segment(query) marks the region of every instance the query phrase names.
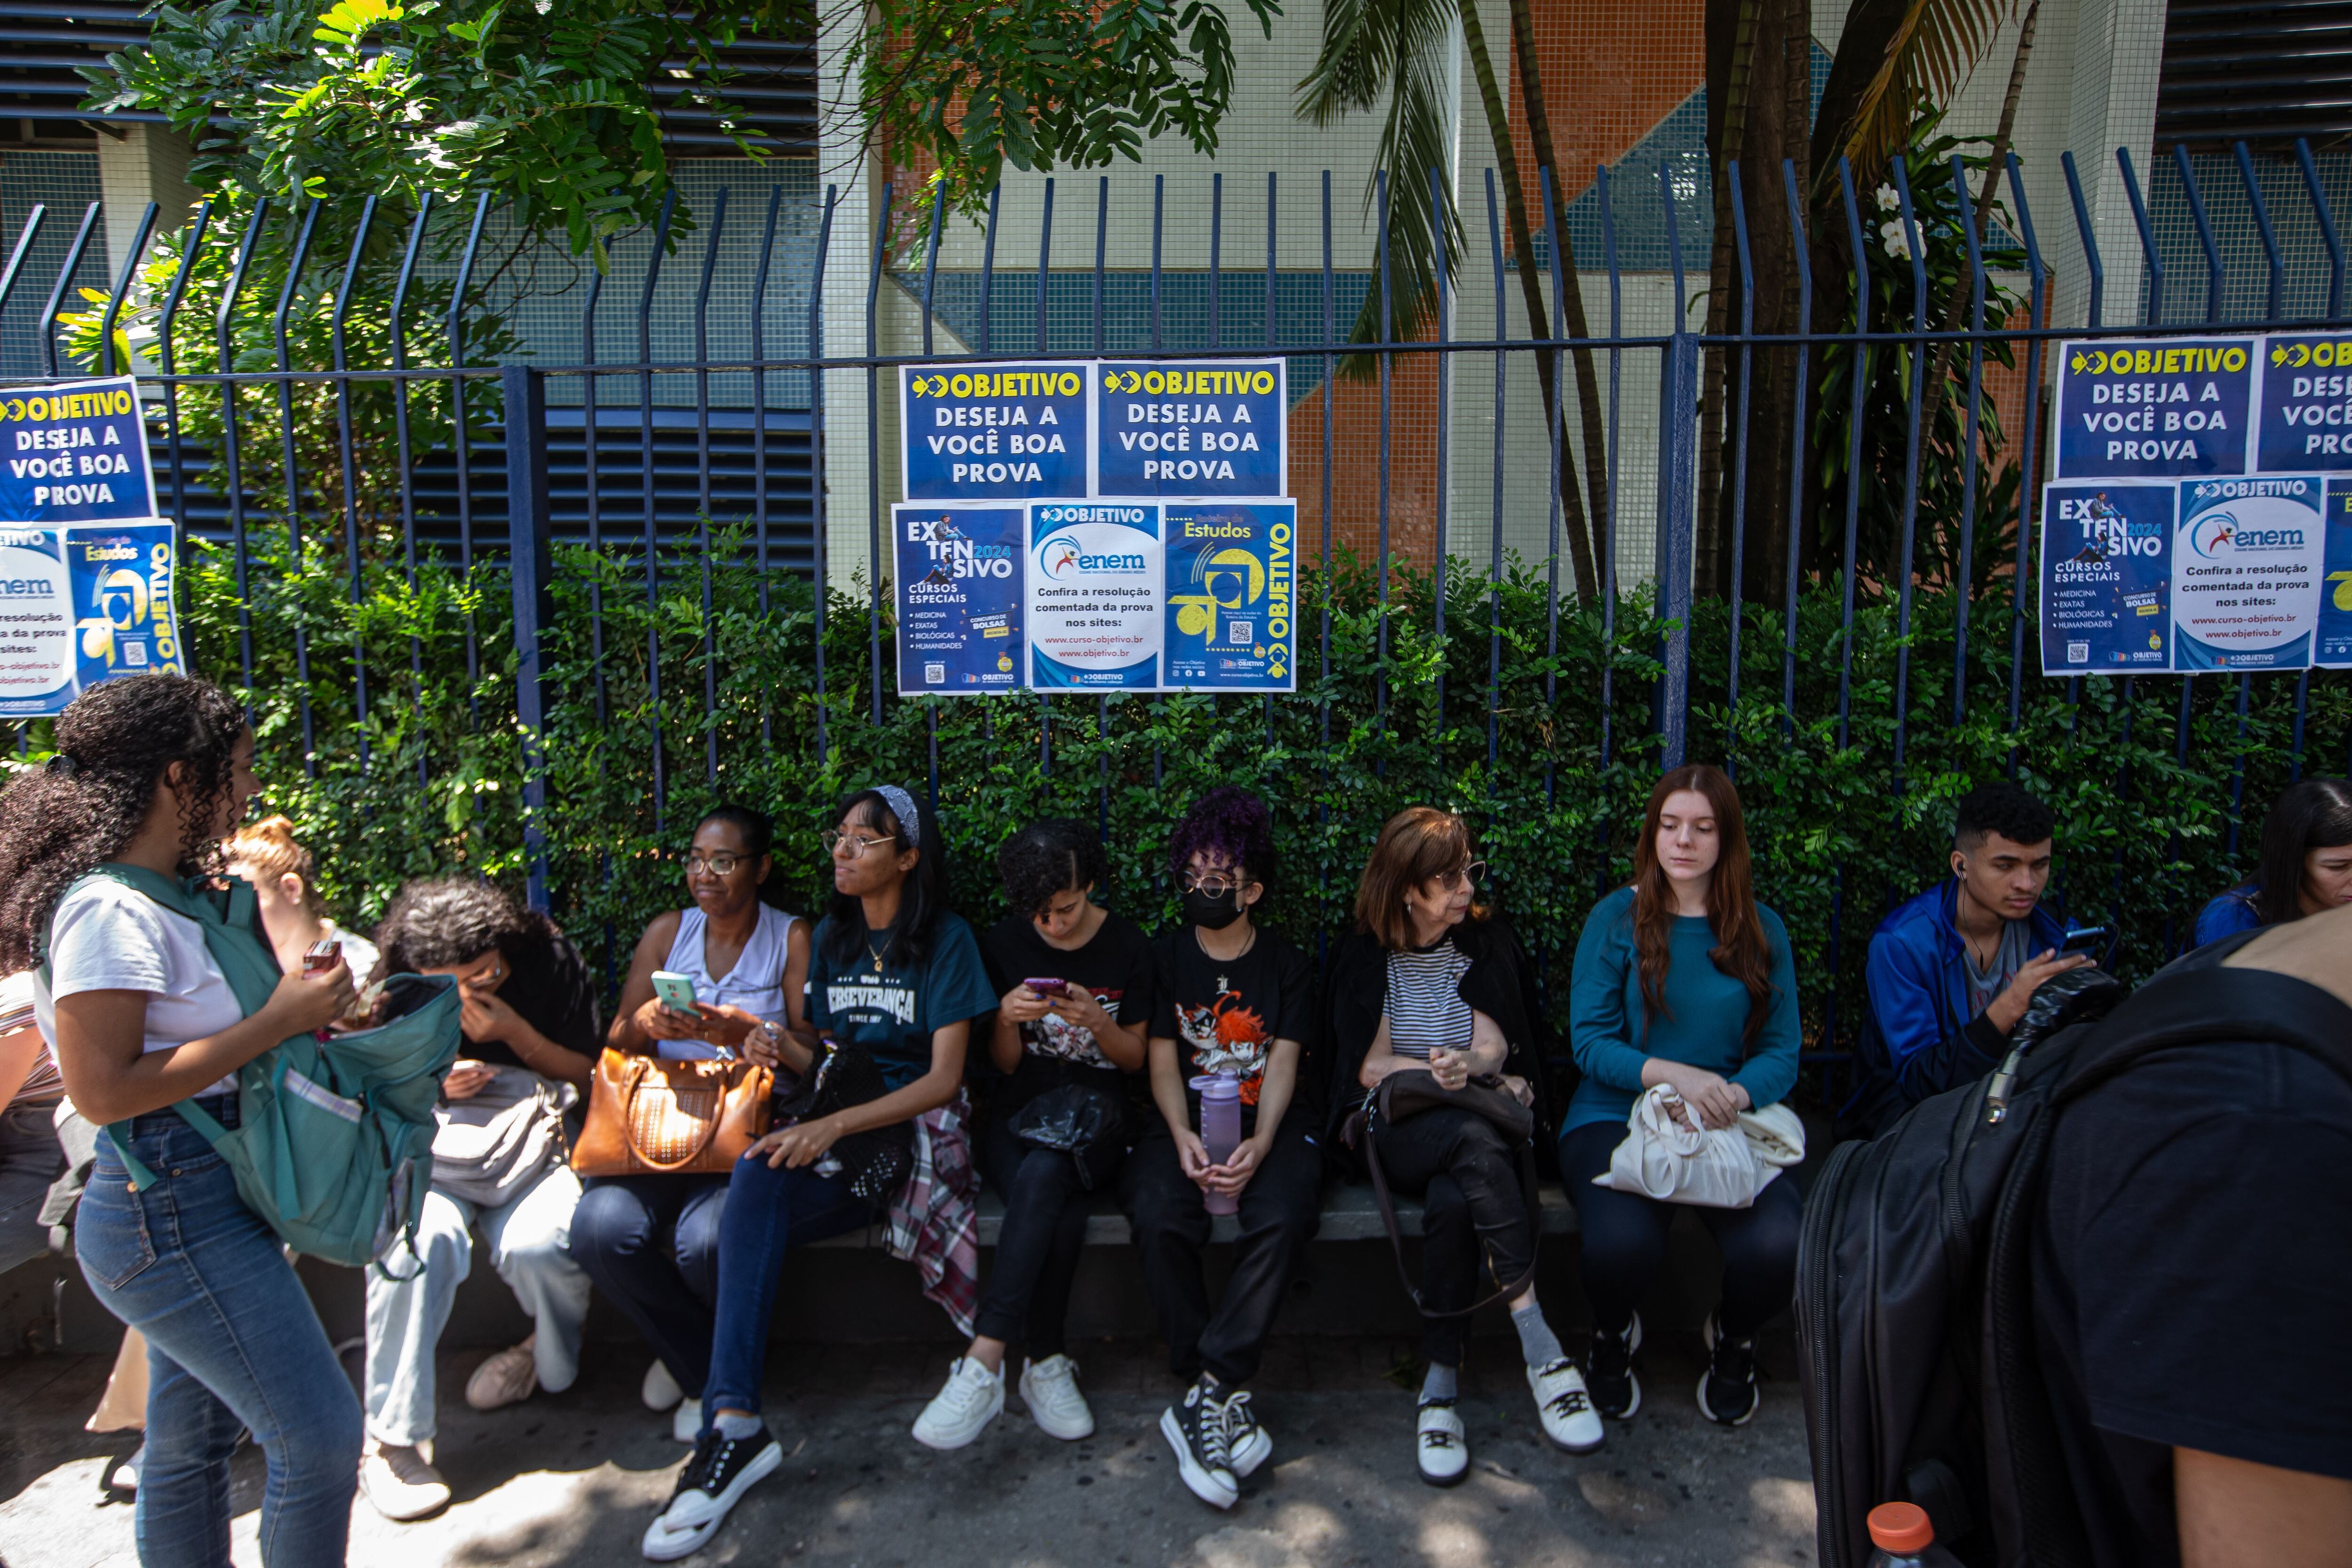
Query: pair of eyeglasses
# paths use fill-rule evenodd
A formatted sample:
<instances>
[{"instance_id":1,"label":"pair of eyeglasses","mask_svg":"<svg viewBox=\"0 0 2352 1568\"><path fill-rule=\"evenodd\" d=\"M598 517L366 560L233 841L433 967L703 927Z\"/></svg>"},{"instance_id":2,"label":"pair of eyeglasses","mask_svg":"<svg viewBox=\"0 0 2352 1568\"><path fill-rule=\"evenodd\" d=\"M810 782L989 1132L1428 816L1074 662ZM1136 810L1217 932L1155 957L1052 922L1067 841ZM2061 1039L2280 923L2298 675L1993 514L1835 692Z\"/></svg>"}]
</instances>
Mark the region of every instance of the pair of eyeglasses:
<instances>
[{"instance_id":1,"label":"pair of eyeglasses","mask_svg":"<svg viewBox=\"0 0 2352 1568\"><path fill-rule=\"evenodd\" d=\"M828 854L837 856L846 853L847 858L856 858L876 846L891 844L895 841L888 837L863 837L845 833L838 829L825 829L819 834L820 841Z\"/></svg>"},{"instance_id":2,"label":"pair of eyeglasses","mask_svg":"<svg viewBox=\"0 0 2352 1568\"><path fill-rule=\"evenodd\" d=\"M709 874L723 878L730 876L740 866L747 863L749 858L722 852L707 856L696 853L688 853L683 863L690 874Z\"/></svg>"},{"instance_id":3,"label":"pair of eyeglasses","mask_svg":"<svg viewBox=\"0 0 2352 1568\"><path fill-rule=\"evenodd\" d=\"M1204 877L1197 877L1188 873L1180 879L1181 891L1202 893L1213 898L1222 898L1250 884L1245 879L1222 873L1211 873Z\"/></svg>"},{"instance_id":4,"label":"pair of eyeglasses","mask_svg":"<svg viewBox=\"0 0 2352 1568\"><path fill-rule=\"evenodd\" d=\"M1488 863L1482 860L1473 862L1461 869L1442 874L1437 879L1444 887L1453 889L1474 885L1482 880L1488 868Z\"/></svg>"}]
</instances>

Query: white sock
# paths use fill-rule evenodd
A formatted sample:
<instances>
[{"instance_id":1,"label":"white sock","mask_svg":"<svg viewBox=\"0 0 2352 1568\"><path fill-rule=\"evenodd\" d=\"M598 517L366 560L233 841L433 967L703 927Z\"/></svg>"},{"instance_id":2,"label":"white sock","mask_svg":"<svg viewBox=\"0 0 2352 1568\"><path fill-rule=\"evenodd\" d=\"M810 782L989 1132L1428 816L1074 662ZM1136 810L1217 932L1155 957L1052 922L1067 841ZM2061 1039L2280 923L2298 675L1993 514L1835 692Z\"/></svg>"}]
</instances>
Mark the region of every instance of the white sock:
<instances>
[{"instance_id":1,"label":"white sock","mask_svg":"<svg viewBox=\"0 0 2352 1568\"><path fill-rule=\"evenodd\" d=\"M732 1439L747 1438L759 1433L762 1426L761 1418L756 1415L730 1412L720 1412L714 1419L714 1427L721 1436Z\"/></svg>"},{"instance_id":2,"label":"white sock","mask_svg":"<svg viewBox=\"0 0 2352 1568\"><path fill-rule=\"evenodd\" d=\"M1420 1403L1426 1404L1433 1401L1455 1399L1458 1393L1458 1369L1432 1362L1428 1367L1419 1398Z\"/></svg>"}]
</instances>

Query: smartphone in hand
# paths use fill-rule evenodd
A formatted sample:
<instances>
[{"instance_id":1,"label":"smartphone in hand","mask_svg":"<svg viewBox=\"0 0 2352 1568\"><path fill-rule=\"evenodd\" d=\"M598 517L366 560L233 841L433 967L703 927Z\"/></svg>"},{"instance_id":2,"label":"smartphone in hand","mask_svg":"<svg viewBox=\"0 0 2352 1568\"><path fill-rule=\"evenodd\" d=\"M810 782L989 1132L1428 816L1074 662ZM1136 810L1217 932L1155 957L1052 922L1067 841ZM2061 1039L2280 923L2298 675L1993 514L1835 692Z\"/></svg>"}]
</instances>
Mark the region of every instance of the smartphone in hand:
<instances>
[{"instance_id":1,"label":"smartphone in hand","mask_svg":"<svg viewBox=\"0 0 2352 1568\"><path fill-rule=\"evenodd\" d=\"M1043 996L1055 998L1066 997L1068 994L1068 984L1065 979L1031 977L1024 980L1024 986L1034 994Z\"/></svg>"},{"instance_id":2,"label":"smartphone in hand","mask_svg":"<svg viewBox=\"0 0 2352 1568\"><path fill-rule=\"evenodd\" d=\"M650 977L657 1000L673 1011L691 1016L698 1016L694 983L690 976L674 972L657 971Z\"/></svg>"},{"instance_id":3,"label":"smartphone in hand","mask_svg":"<svg viewBox=\"0 0 2352 1568\"><path fill-rule=\"evenodd\" d=\"M2082 953L2095 955L2105 950L2112 938L2112 929L2105 924L2074 929L2066 932L2060 952L2063 954Z\"/></svg>"}]
</instances>

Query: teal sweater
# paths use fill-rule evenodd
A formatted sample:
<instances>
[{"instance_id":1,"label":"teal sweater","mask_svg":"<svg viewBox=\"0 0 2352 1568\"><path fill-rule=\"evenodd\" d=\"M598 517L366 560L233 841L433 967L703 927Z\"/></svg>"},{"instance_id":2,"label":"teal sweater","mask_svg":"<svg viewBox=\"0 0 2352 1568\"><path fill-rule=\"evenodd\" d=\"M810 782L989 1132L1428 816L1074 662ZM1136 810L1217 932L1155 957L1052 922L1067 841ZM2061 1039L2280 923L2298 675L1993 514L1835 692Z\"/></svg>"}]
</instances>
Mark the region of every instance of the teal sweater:
<instances>
[{"instance_id":1,"label":"teal sweater","mask_svg":"<svg viewBox=\"0 0 2352 1568\"><path fill-rule=\"evenodd\" d=\"M1796 1081L1801 1040L1793 966L1785 928L1772 910L1758 907L1769 953L1772 994L1753 1043L1743 1040L1751 1001L1744 984L1717 970L1708 954L1717 943L1709 922L1703 917L1677 917L1673 923L1664 988L1664 1016L1648 1019L1633 940L1633 890L1612 891L1589 915L1576 952L1570 994L1572 1052L1582 1077L1562 1123L1561 1133L1592 1123L1625 1121L1642 1090L1643 1066L1651 1056L1708 1068L1746 1088L1754 1107L1760 1109L1782 1100Z\"/></svg>"}]
</instances>

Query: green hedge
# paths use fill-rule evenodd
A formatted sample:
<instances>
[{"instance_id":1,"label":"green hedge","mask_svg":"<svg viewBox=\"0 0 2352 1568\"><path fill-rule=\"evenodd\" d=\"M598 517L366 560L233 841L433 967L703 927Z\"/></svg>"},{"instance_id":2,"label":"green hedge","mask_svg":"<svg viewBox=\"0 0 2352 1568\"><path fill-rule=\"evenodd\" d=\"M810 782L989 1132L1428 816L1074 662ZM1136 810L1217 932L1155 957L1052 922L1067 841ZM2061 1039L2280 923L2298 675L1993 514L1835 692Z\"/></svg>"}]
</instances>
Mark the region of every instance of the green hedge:
<instances>
[{"instance_id":1,"label":"green hedge","mask_svg":"<svg viewBox=\"0 0 2352 1568\"><path fill-rule=\"evenodd\" d=\"M631 552L558 549L548 822L555 912L595 960L621 965L645 920L681 898L677 857L699 810L719 798L746 800L777 814L782 888L795 907L813 908L826 882L818 835L842 793L880 779L926 788L934 758L959 909L978 923L1001 913L992 851L1018 823L1048 812L1094 821L1107 805L1117 907L1149 925L1174 912L1162 859L1170 825L1200 790L1227 782L1259 789L1275 806L1284 862L1274 918L1301 938L1342 930L1356 870L1383 818L1409 802L1462 808L1477 822L1500 904L1549 962L1553 1009L1565 998L1566 958L1595 895L1622 877L1656 758L1649 710L1659 631L1639 595L1620 601L1611 640L1594 609L1566 605L1551 628L1542 574L1517 563L1498 585L1460 563L1447 580L1446 637L1436 637L1430 577L1403 568L1391 580L1383 666L1375 580L1348 558L1301 583L1302 690L1293 698L1054 698L1050 770L1041 760L1035 697L899 700L886 626L882 714L872 713L868 612L859 595L831 595L825 619L825 752L817 752L814 595L805 580L752 568L740 534L728 533L700 565L668 563L652 601ZM2120 967L2144 973L2203 900L2247 865L2264 803L2288 778L2296 679L2253 677L2242 724L2235 681L2197 680L2185 763L2177 758L2178 679L2070 684L2027 674L2015 731L2007 715L2011 612L2005 591L1974 607L1964 718L1951 720L1951 595L1923 591L1913 605L1906 752L1895 769L1896 606L1865 586L1853 627L1849 743L1839 745L1840 587L1809 585L1800 603L1795 716L1781 711L1781 620L1776 607L1744 606L1738 708L1727 704L1727 606L1705 603L1695 615L1692 758L1729 762L1747 802L1760 893L1792 931L1810 1037L1818 1039L1830 1002L1854 1019L1863 942L1887 901L1941 874L1952 800L2010 765L2059 811L2059 891L2078 914L2116 919L2126 934ZM347 919L372 921L403 879L464 866L520 884L521 796L508 586L501 572L425 566L412 591L394 563L371 563L357 604L341 557L319 553L290 574L282 548L256 547L249 620L268 805L294 817L320 857L325 894ZM232 566L223 550L198 547L189 574L191 642L206 674L238 680L240 626ZM2352 683L2320 673L2311 679L2308 768L2336 772L2352 721ZM659 645L667 799L655 807L647 669L648 635ZM305 768L293 632L307 633L315 751ZM2235 858L2224 852L2234 768L2242 758L2247 821ZM1486 763L1490 633L1500 628L1496 764ZM354 722L353 643L364 648L369 711ZM1329 613L1329 675L1318 679L1324 612ZM591 603L602 607L602 658L592 644Z\"/></svg>"}]
</instances>

